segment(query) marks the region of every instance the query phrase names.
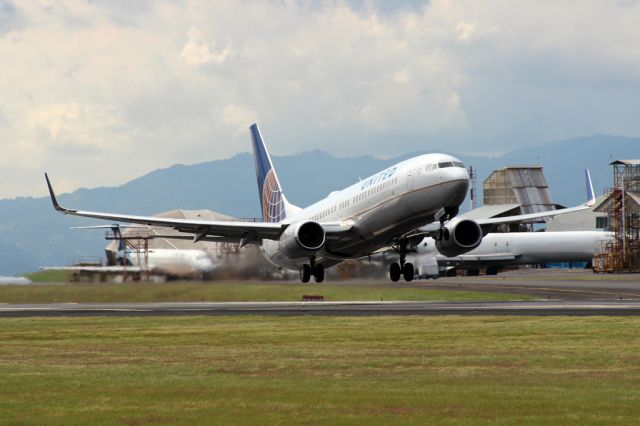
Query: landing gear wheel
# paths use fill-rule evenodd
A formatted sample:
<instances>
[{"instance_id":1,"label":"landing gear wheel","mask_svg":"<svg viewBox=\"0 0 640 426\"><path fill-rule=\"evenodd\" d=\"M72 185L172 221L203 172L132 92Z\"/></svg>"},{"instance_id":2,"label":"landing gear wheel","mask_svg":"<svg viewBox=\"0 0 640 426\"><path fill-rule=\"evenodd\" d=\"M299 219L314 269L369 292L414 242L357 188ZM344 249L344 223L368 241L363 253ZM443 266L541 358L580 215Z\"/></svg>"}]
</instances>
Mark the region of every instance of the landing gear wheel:
<instances>
[{"instance_id":1,"label":"landing gear wheel","mask_svg":"<svg viewBox=\"0 0 640 426\"><path fill-rule=\"evenodd\" d=\"M414 267L412 263L405 263L403 267L402 268L402 272L403 276L406 281L412 281L414 278L415 270L414 272Z\"/></svg>"},{"instance_id":2,"label":"landing gear wheel","mask_svg":"<svg viewBox=\"0 0 640 426\"><path fill-rule=\"evenodd\" d=\"M305 283L309 282L311 275L311 269L309 265L308 264L304 264L300 269L300 280L304 283Z\"/></svg>"},{"instance_id":3,"label":"landing gear wheel","mask_svg":"<svg viewBox=\"0 0 640 426\"><path fill-rule=\"evenodd\" d=\"M315 282L320 283L324 281L325 272L324 270L324 266L321 264L317 264L315 267L314 276Z\"/></svg>"},{"instance_id":4,"label":"landing gear wheel","mask_svg":"<svg viewBox=\"0 0 640 426\"><path fill-rule=\"evenodd\" d=\"M389 274L391 281L395 282L399 281L401 273L401 269L399 264L394 262L390 266Z\"/></svg>"}]
</instances>

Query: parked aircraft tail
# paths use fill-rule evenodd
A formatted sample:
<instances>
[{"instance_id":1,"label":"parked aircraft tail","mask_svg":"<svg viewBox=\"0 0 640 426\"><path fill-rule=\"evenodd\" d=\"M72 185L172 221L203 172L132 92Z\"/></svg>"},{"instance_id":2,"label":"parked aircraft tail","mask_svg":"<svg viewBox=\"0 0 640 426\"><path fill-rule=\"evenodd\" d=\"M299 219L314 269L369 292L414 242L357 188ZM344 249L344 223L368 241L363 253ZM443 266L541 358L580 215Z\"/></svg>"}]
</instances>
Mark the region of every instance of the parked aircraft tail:
<instances>
[{"instance_id":1,"label":"parked aircraft tail","mask_svg":"<svg viewBox=\"0 0 640 426\"><path fill-rule=\"evenodd\" d=\"M591 206L596 203L595 202L595 195L591 178L590 172L587 168L586 170L585 168L586 192L587 190L587 202L585 203L587 206Z\"/></svg>"},{"instance_id":2,"label":"parked aircraft tail","mask_svg":"<svg viewBox=\"0 0 640 426\"><path fill-rule=\"evenodd\" d=\"M257 181L262 213L263 222L282 222L287 216L295 212L298 208L290 204L286 199L267 150L258 127L255 123L250 126L250 130L255 163Z\"/></svg>"}]
</instances>

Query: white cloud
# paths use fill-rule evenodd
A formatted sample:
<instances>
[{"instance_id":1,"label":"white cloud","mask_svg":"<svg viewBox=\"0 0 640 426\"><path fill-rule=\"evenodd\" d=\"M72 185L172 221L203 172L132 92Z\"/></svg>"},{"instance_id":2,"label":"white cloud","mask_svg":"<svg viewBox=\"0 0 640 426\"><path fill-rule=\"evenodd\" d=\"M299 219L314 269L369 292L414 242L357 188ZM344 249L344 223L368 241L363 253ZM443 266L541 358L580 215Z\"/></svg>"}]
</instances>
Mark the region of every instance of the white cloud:
<instances>
[{"instance_id":1,"label":"white cloud","mask_svg":"<svg viewBox=\"0 0 640 426\"><path fill-rule=\"evenodd\" d=\"M0 166L18 183L0 185L0 197L45 193L38 171L52 167L68 178L68 188L120 183L158 167L224 157L249 149L247 125L258 119L275 155L320 147L340 155L368 153L385 156L432 148L494 152L520 145L595 132L640 135L640 124L635 107L640 91L639 2L591 0L521 2L432 0L423 6L388 8L376 1L357 7L345 2L249 2L192 0L180 3L167 1L137 2L64 0L38 3L24 0L0 9L0 56L4 58L0 90ZM102 171L117 164L117 173Z\"/></svg>"},{"instance_id":2,"label":"white cloud","mask_svg":"<svg viewBox=\"0 0 640 426\"><path fill-rule=\"evenodd\" d=\"M230 58L233 52L231 48L227 47L219 51L215 51L215 41L208 42L202 39L202 33L197 30L189 30L189 39L181 51L180 56L188 65L198 66L208 64L214 64L221 65Z\"/></svg>"},{"instance_id":3,"label":"white cloud","mask_svg":"<svg viewBox=\"0 0 640 426\"><path fill-rule=\"evenodd\" d=\"M249 125L257 121L259 121L255 112L243 105L230 104L223 108L221 116L221 124L230 128L237 134L242 134L247 131Z\"/></svg>"},{"instance_id":4,"label":"white cloud","mask_svg":"<svg viewBox=\"0 0 640 426\"><path fill-rule=\"evenodd\" d=\"M474 37L476 30L476 26L474 23L462 22L458 22L456 26L456 31L458 40L462 41L466 41L470 40Z\"/></svg>"}]
</instances>

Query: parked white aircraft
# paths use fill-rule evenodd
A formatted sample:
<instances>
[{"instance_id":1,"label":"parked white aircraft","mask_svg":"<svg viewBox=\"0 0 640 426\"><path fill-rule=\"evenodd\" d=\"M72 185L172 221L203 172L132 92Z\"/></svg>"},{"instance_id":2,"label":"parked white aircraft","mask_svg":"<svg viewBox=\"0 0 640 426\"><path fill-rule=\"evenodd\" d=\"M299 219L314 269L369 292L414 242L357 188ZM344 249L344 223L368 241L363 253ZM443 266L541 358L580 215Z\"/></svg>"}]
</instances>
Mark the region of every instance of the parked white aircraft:
<instances>
[{"instance_id":1,"label":"parked white aircraft","mask_svg":"<svg viewBox=\"0 0 640 426\"><path fill-rule=\"evenodd\" d=\"M206 251L198 249L162 249L150 248L147 252L127 246L118 224L78 227L74 229L99 229L110 228L113 233L113 238L118 242L117 251L111 259L111 263L106 266L94 266L90 265L76 266L43 267L42 270L63 270L90 273L106 273L117 274L124 273L129 274L133 273L137 274L146 272L159 273L164 275L177 277L196 276L205 276L213 271L215 266L213 261Z\"/></svg>"},{"instance_id":2,"label":"parked white aircraft","mask_svg":"<svg viewBox=\"0 0 640 426\"><path fill-rule=\"evenodd\" d=\"M473 274L479 271L479 267L486 267L487 276L497 274L501 266L540 264L546 263L591 261L594 255L601 252L603 242L613 241L613 234L603 231L569 231L567 232L531 232L491 233L486 235L478 247L464 254L448 257L439 253L432 238L426 238L417 246L409 257L415 264L418 271L416 275L435 278L440 270L453 267L463 267Z\"/></svg>"},{"instance_id":3,"label":"parked white aircraft","mask_svg":"<svg viewBox=\"0 0 640 426\"><path fill-rule=\"evenodd\" d=\"M403 161L327 197L302 210L287 201L257 126L253 124L250 129L256 166L256 173L263 218L263 222L217 221L163 218L76 210L62 207L58 202L49 180L45 174L54 208L65 214L89 217L113 221L170 227L182 232L193 234L193 241L208 240L238 242L242 245L259 243L266 258L277 266L295 270L299 268L301 281L308 282L312 274L317 282L323 282L325 268L335 265L345 260L363 257L379 251L394 249L399 255L399 261L390 265L390 279L397 282L402 274L408 282L414 278L414 264L405 261L408 250L428 235L436 237L436 246L441 253L452 257L469 251L481 244L483 233L481 225L512 222L554 215L587 208L583 206L549 212L477 221L454 218L466 195L469 183L467 170L457 158L444 154L425 154ZM420 227L435 222L434 226Z\"/></svg>"}]
</instances>

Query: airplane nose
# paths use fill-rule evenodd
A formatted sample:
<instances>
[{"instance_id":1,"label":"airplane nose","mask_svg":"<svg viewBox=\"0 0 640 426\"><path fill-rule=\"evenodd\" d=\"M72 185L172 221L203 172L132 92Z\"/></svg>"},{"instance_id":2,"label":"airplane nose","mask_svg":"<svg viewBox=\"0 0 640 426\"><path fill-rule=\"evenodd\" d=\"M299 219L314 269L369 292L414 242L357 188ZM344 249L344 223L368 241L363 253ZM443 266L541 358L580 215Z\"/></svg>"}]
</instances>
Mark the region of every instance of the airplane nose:
<instances>
[{"instance_id":1,"label":"airplane nose","mask_svg":"<svg viewBox=\"0 0 640 426\"><path fill-rule=\"evenodd\" d=\"M448 202L446 204L447 206L456 207L460 205L464 200L466 196L469 186L469 182L467 177L466 177L455 180L450 181L445 184L449 198Z\"/></svg>"}]
</instances>

